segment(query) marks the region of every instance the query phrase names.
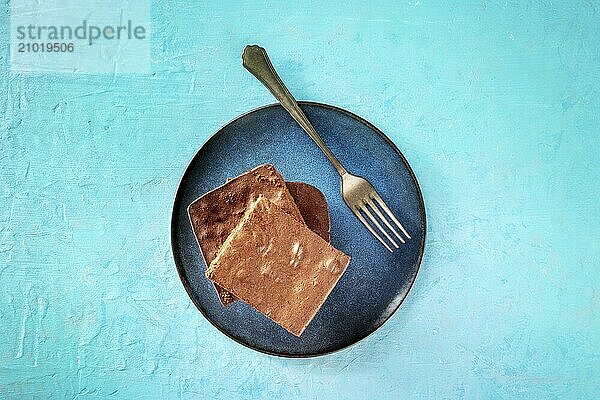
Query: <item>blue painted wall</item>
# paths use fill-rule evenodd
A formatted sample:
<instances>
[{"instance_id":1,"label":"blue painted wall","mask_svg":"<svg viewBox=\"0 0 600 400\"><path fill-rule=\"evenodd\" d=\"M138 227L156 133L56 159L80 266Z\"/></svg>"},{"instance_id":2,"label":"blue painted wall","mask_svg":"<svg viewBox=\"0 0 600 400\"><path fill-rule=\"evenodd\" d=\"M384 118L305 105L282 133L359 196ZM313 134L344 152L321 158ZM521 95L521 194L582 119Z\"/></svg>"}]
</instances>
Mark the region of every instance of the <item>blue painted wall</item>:
<instances>
[{"instance_id":1,"label":"blue painted wall","mask_svg":"<svg viewBox=\"0 0 600 400\"><path fill-rule=\"evenodd\" d=\"M585 399L597 398L600 387L600 229L600 4L596 1L503 1L433 2L415 0L376 2L288 2L155 1L152 10L152 75L9 74L7 40L0 43L0 398L110 398L119 399L192 398L266 399L276 398ZM170 208L178 180L190 158L213 131L238 114L274 100L239 64L242 46L256 42L265 46L290 89L300 99L321 101L344 107L370 120L392 138L411 163L421 183L427 207L429 231L426 254L417 282L402 308L379 332L346 351L318 359L286 360L255 353L222 336L194 309L181 285L170 254L169 229ZM8 4L1 6L0 37L8 39Z\"/></svg>"}]
</instances>

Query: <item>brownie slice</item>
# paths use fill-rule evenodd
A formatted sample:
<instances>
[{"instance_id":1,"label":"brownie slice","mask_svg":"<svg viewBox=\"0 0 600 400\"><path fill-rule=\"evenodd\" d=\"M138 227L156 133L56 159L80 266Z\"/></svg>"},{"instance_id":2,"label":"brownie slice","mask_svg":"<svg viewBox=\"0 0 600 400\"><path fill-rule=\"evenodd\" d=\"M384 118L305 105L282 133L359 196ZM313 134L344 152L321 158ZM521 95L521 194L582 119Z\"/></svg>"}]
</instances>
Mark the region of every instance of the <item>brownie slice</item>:
<instances>
[{"instance_id":1,"label":"brownie slice","mask_svg":"<svg viewBox=\"0 0 600 400\"><path fill-rule=\"evenodd\" d=\"M286 182L286 185L300 212L307 227L327 241L330 242L330 221L328 205L325 197L319 189L309 184L302 182Z\"/></svg>"},{"instance_id":2,"label":"brownie slice","mask_svg":"<svg viewBox=\"0 0 600 400\"><path fill-rule=\"evenodd\" d=\"M242 300L246 302L296 336L300 336L317 312L347 268L350 257L333 247L319 236L264 196L260 196L254 204L249 207L240 222L231 233L206 271L206 276L215 283L226 289Z\"/></svg>"},{"instance_id":3,"label":"brownie slice","mask_svg":"<svg viewBox=\"0 0 600 400\"><path fill-rule=\"evenodd\" d=\"M188 214L203 257L207 266L213 261L222 245L226 239L242 218L247 208L261 195L278 205L282 210L298 221L304 221L282 177L272 164L263 164L229 181L223 185L205 194L193 202L188 208ZM215 285L219 298L225 306L236 300L227 291Z\"/></svg>"},{"instance_id":4,"label":"brownie slice","mask_svg":"<svg viewBox=\"0 0 600 400\"><path fill-rule=\"evenodd\" d=\"M307 227L330 243L330 221L328 205L324 196L320 190L309 184L302 182L285 182L286 186L295 202ZM221 288L220 297L222 304L226 307L237 300L232 294ZM226 181L228 182L233 179L230 178Z\"/></svg>"}]
</instances>

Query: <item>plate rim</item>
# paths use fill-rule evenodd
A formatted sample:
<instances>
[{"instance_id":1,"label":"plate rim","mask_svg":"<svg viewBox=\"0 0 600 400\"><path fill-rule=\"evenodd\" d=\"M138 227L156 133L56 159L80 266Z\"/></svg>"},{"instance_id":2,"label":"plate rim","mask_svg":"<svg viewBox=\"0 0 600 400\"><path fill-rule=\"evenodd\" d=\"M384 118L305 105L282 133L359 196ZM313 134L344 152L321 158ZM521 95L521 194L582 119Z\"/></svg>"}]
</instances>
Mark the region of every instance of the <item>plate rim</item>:
<instances>
[{"instance_id":1,"label":"plate rim","mask_svg":"<svg viewBox=\"0 0 600 400\"><path fill-rule=\"evenodd\" d=\"M387 323L402 305L410 293L417 279L424 256L427 230L426 215L426 210L422 192L414 171L403 154L390 138L378 128L366 119L354 113L334 105L313 101L298 101L299 105L317 106L342 113L357 121L362 123L383 138L386 143L395 151L407 167L409 173L416 186L420 206L419 211L421 215L423 235L420 245L420 255L416 265L416 269L414 277L410 283L408 289L402 299L390 314L381 324L356 341L336 349L323 352L300 354L280 353L267 350L251 345L232 335L217 325L206 313L198 303L193 295L192 289L182 265L182 261L175 251L175 214L176 206L181 203L180 194L182 183L192 163L204 147L227 127L250 114L274 107L282 107L280 103L271 103L257 107L238 115L221 126L205 140L191 158L180 177L176 188L171 211L170 233L171 251L174 262L180 279L190 300L207 321L220 332L233 341L245 347L261 353L276 357L300 359L305 358L313 358L333 354L349 348L365 340Z\"/></svg>"}]
</instances>

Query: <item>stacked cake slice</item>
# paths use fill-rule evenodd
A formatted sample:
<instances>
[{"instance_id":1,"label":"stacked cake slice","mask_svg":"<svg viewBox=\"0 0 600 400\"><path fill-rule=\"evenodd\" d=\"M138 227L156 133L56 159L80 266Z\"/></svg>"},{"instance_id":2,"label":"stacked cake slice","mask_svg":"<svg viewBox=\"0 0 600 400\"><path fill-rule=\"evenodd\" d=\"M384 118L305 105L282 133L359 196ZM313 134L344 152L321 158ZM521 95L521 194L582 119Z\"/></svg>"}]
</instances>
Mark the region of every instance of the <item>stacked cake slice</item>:
<instances>
[{"instance_id":1,"label":"stacked cake slice","mask_svg":"<svg viewBox=\"0 0 600 400\"><path fill-rule=\"evenodd\" d=\"M327 205L323 196L317 189L307 184L296 182L285 182L272 165L265 164L243 174L199 198L190 205L188 211L194 231L207 266L206 275L214 284L223 305L227 306L238 298L247 303L295 335L301 335L330 293L348 265L350 258L329 244L329 218Z\"/></svg>"}]
</instances>

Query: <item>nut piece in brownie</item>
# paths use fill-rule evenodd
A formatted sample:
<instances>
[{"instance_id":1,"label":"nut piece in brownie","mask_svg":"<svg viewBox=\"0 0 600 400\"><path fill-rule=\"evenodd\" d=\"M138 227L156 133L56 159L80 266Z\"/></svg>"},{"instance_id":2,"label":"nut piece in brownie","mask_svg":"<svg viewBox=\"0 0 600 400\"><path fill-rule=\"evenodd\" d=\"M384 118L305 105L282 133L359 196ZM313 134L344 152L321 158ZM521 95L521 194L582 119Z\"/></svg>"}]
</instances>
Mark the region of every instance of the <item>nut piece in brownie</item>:
<instances>
[{"instance_id":1,"label":"nut piece in brownie","mask_svg":"<svg viewBox=\"0 0 600 400\"><path fill-rule=\"evenodd\" d=\"M231 233L206 271L207 277L268 317L296 336L300 336L322 305L346 269L351 258L335 248L264 196L260 196L256 202L250 206L239 223Z\"/></svg>"}]
</instances>

